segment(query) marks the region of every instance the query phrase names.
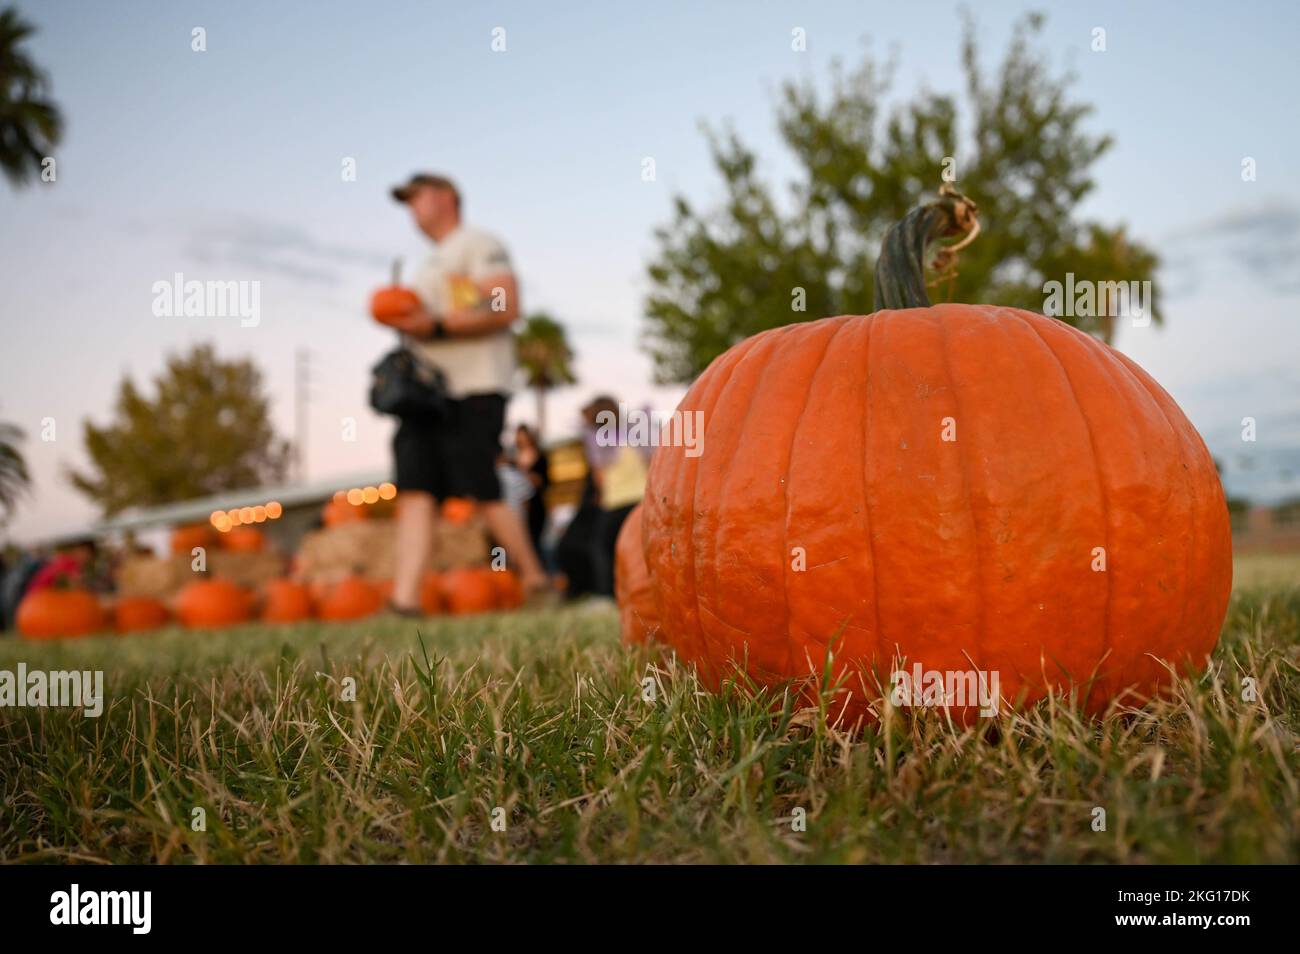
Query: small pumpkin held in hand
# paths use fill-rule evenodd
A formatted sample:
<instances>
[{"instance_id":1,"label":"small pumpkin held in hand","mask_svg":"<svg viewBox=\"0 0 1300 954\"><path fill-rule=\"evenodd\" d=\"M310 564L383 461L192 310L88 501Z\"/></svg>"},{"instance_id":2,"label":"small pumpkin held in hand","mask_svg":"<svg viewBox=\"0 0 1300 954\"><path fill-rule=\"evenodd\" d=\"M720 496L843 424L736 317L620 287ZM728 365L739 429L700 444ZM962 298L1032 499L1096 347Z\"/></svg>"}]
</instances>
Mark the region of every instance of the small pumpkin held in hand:
<instances>
[{"instance_id":1,"label":"small pumpkin held in hand","mask_svg":"<svg viewBox=\"0 0 1300 954\"><path fill-rule=\"evenodd\" d=\"M203 577L187 584L178 595L176 606L176 615L187 628L218 628L246 622L251 618L251 599L245 590L230 580L214 577Z\"/></svg>"},{"instance_id":2,"label":"small pumpkin held in hand","mask_svg":"<svg viewBox=\"0 0 1300 954\"><path fill-rule=\"evenodd\" d=\"M642 527L642 504L633 509L624 522L616 542L615 594L620 613L622 639L628 643L642 643L657 632L659 625L659 615L644 555Z\"/></svg>"},{"instance_id":3,"label":"small pumpkin held in hand","mask_svg":"<svg viewBox=\"0 0 1300 954\"><path fill-rule=\"evenodd\" d=\"M395 319L401 318L420 305L419 297L408 288L391 286L378 289L371 298L371 315L380 323L389 324Z\"/></svg>"},{"instance_id":4,"label":"small pumpkin held in hand","mask_svg":"<svg viewBox=\"0 0 1300 954\"><path fill-rule=\"evenodd\" d=\"M389 285L378 290L371 296L370 311L373 318L383 324L390 324L395 319L399 319L420 306L420 298L411 290L401 285L400 280L401 263L399 258L393 264L391 280Z\"/></svg>"},{"instance_id":5,"label":"small pumpkin held in hand","mask_svg":"<svg viewBox=\"0 0 1300 954\"><path fill-rule=\"evenodd\" d=\"M39 640L88 635L104 628L105 618L97 598L84 589L49 586L27 594L18 605L15 621L19 632L25 638Z\"/></svg>"},{"instance_id":6,"label":"small pumpkin held in hand","mask_svg":"<svg viewBox=\"0 0 1300 954\"><path fill-rule=\"evenodd\" d=\"M1075 689L1088 711L1156 695L1169 681L1163 659L1182 670L1204 666L1223 623L1233 575L1228 511L1214 463L1198 433L1167 392L1127 356L1054 318L993 305L928 304L922 262L931 239L978 232L973 202L949 193L910 214L887 234L877 268L877 312L793 324L757 334L720 355L695 382L677 408L704 421L701 454L664 443L651 466L643 518L647 563L663 616L661 635L715 687L738 664L760 685L820 675L829 657L850 707L878 697L901 657L904 671L997 673L1001 699L1034 703L1050 689Z\"/></svg>"}]
</instances>

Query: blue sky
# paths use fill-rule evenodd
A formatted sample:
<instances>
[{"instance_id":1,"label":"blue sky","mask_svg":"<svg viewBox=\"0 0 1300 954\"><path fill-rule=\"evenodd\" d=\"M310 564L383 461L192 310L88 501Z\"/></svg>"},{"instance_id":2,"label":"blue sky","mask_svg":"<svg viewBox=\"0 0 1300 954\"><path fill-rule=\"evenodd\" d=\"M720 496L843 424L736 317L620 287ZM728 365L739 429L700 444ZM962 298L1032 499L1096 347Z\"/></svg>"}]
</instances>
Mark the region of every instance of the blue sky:
<instances>
[{"instance_id":1,"label":"blue sky","mask_svg":"<svg viewBox=\"0 0 1300 954\"><path fill-rule=\"evenodd\" d=\"M391 424L365 407L366 370L390 342L364 315L364 301L396 254L416 262L426 246L385 190L417 168L445 171L462 183L468 219L503 236L522 275L525 310L546 309L570 325L582 384L554 398L552 420L564 425L597 389L670 408L681 389L654 387L638 341L652 228L666 220L674 191L706 204L720 193L699 124L730 122L757 148L769 178L784 182L793 170L771 123L776 88L789 77L825 81L831 59L897 53L896 92L959 91L960 6L953 3L492 3L120 2L49 0L17 4L39 30L29 50L50 73L68 124L55 182L17 193L0 185L0 417L24 427L37 486L9 530L21 540L76 527L95 514L61 476L81 458L80 421L106 418L120 376L151 377L168 351L211 339L225 356L252 354L265 369L281 431L290 432L293 350L309 346L315 365L308 474L320 478L385 467ZM1171 391L1227 466L1228 487L1266 500L1300 492L1300 194L1295 96L1300 4L1192 4L1153 1L1076 4L1047 10L1046 53L1078 74L1075 95L1097 106L1091 128L1112 133L1118 144L1095 168L1098 187L1082 211L1107 223L1121 221L1165 257L1166 327L1124 330L1117 342ZM262 323L154 317L151 285L178 272L189 278L261 281ZM979 34L989 66L997 62L1022 3L978 4ZM1239 421L1258 419L1258 443L1242 444ZM1257 162L1257 181L1243 183L1239 167L1247 155ZM358 181L341 181L342 158L356 158ZM342 441L340 420L357 418L357 441ZM807 53L789 48L794 27L807 30ZM1106 29L1107 52L1091 52L1092 29ZM190 50L195 26L207 30L207 52ZM655 157L657 182L640 179L644 156ZM38 440L46 417L56 421L56 441ZM505 28L506 52L490 50L495 27ZM533 402L519 399L513 414L527 418Z\"/></svg>"}]
</instances>

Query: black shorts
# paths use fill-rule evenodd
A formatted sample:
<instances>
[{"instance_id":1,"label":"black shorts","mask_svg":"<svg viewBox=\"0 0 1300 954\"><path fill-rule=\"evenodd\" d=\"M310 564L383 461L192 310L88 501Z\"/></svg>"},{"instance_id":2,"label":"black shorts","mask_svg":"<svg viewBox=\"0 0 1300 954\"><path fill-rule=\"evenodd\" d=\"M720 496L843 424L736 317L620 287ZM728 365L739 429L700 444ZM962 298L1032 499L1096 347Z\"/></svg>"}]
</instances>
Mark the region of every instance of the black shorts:
<instances>
[{"instance_id":1,"label":"black shorts","mask_svg":"<svg viewBox=\"0 0 1300 954\"><path fill-rule=\"evenodd\" d=\"M393 439L397 489L425 491L440 501L448 497L466 497L479 501L501 500L501 489L496 470L497 460L502 450L500 440L505 421L506 398L499 394L481 394L450 401L447 416L438 418L410 417L402 418Z\"/></svg>"}]
</instances>

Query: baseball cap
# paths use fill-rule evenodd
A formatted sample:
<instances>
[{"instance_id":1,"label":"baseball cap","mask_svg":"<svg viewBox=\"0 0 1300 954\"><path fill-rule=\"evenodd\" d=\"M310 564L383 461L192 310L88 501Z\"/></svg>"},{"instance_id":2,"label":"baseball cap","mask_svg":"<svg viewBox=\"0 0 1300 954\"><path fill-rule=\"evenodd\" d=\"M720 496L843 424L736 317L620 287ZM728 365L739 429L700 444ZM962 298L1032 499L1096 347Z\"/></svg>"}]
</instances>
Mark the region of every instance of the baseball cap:
<instances>
[{"instance_id":1,"label":"baseball cap","mask_svg":"<svg viewBox=\"0 0 1300 954\"><path fill-rule=\"evenodd\" d=\"M444 176L432 173L418 172L411 176L407 183L392 188L391 195L396 201L406 203L415 190L423 186L431 186L451 191L455 197L458 206L460 202L460 192L452 180Z\"/></svg>"}]
</instances>

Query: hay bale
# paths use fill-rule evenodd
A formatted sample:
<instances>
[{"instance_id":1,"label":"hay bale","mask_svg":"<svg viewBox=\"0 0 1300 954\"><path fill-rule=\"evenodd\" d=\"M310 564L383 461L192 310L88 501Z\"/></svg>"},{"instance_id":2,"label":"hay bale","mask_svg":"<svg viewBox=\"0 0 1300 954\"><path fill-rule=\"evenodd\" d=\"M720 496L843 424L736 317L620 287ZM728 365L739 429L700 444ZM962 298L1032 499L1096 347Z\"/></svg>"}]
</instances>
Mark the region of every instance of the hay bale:
<instances>
[{"instance_id":1,"label":"hay bale","mask_svg":"<svg viewBox=\"0 0 1300 954\"><path fill-rule=\"evenodd\" d=\"M190 563L192 558L185 556L130 556L123 561L117 573L117 592L123 596L146 596L165 601L171 598L191 577Z\"/></svg>"},{"instance_id":2,"label":"hay bale","mask_svg":"<svg viewBox=\"0 0 1300 954\"><path fill-rule=\"evenodd\" d=\"M444 522L438 523L431 562L434 569L441 571L464 566L483 564L490 558L487 532L481 521L475 519L464 525L454 525Z\"/></svg>"},{"instance_id":3,"label":"hay bale","mask_svg":"<svg viewBox=\"0 0 1300 954\"><path fill-rule=\"evenodd\" d=\"M285 560L277 554L270 552L243 552L214 550L207 553L207 566L210 573L214 576L226 579L248 589L260 589L265 583L284 575Z\"/></svg>"},{"instance_id":4,"label":"hay bale","mask_svg":"<svg viewBox=\"0 0 1300 954\"><path fill-rule=\"evenodd\" d=\"M296 558L296 575L307 582L333 582L353 572L373 580L392 579L394 567L395 526L393 520L365 520L341 524L311 532L304 537ZM440 522L436 527L431 566L440 571L460 566L484 563L488 558L487 535L482 525L476 521L459 527Z\"/></svg>"}]
</instances>

